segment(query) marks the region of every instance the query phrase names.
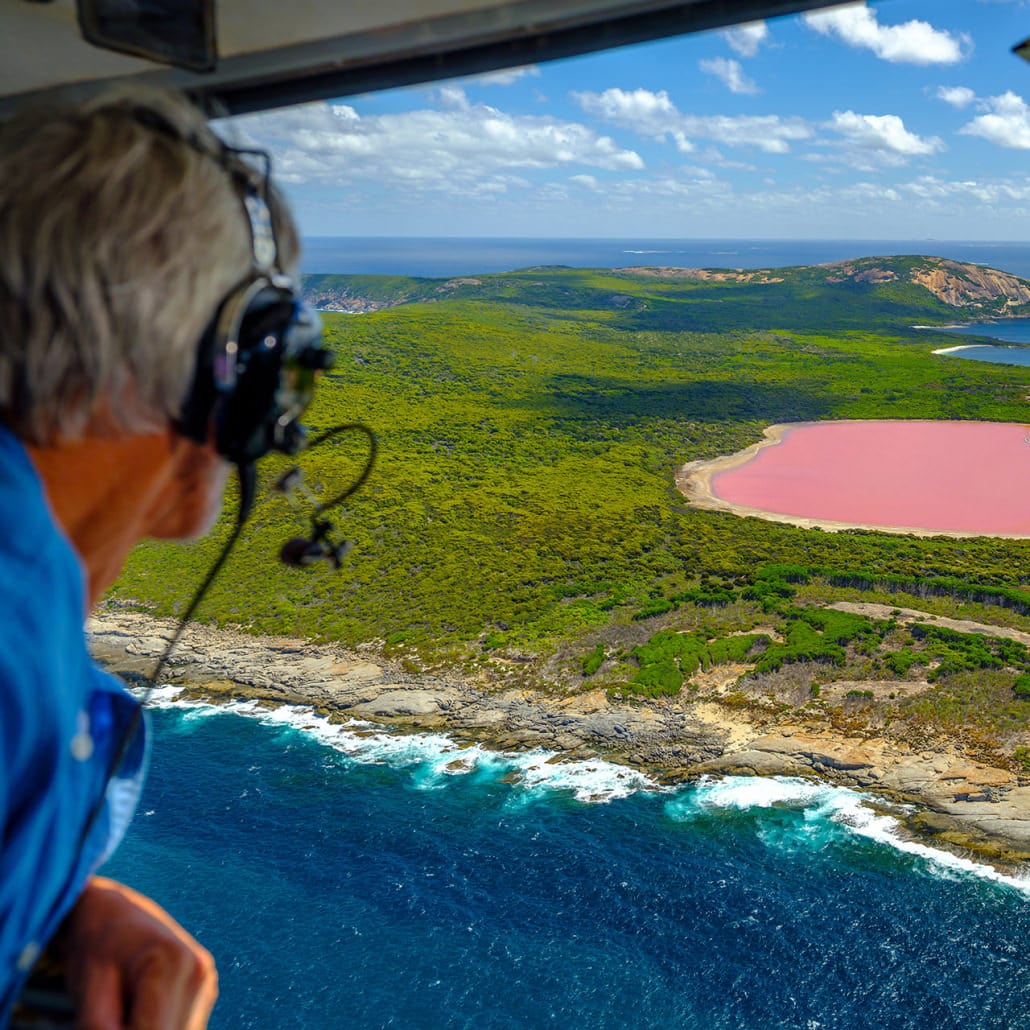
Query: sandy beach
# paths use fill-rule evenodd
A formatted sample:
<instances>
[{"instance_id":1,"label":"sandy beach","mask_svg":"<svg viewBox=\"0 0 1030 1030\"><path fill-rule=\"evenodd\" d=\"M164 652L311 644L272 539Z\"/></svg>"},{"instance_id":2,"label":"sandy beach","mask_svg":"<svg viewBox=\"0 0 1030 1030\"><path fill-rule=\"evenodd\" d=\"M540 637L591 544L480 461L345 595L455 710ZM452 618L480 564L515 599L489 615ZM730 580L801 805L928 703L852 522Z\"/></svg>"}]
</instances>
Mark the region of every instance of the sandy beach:
<instances>
[{"instance_id":1,"label":"sandy beach","mask_svg":"<svg viewBox=\"0 0 1030 1030\"><path fill-rule=\"evenodd\" d=\"M973 854L1009 869L1030 861L1030 777L997 767L962 742L948 738L916 746L873 731L841 732L825 717L836 701L830 692L821 705L790 708L760 702L742 706L732 685L744 668L726 668L672 699L616 701L599 689L564 695L516 687L505 681L407 673L371 648L350 649L287 637L255 637L234 629L190 626L161 681L181 686L185 702L251 699L270 706L303 705L332 720L370 720L408 731L442 731L461 741L505 751L545 748L555 752L555 761L599 757L645 769L664 782L679 782L708 774L796 775L863 789L881 800L912 835L966 855ZM99 611L88 625L92 650L102 664L137 685L151 672L175 623L111 605ZM929 684L862 684L834 684L842 700L848 688L919 691ZM923 612L904 617L934 620Z\"/></svg>"}]
</instances>

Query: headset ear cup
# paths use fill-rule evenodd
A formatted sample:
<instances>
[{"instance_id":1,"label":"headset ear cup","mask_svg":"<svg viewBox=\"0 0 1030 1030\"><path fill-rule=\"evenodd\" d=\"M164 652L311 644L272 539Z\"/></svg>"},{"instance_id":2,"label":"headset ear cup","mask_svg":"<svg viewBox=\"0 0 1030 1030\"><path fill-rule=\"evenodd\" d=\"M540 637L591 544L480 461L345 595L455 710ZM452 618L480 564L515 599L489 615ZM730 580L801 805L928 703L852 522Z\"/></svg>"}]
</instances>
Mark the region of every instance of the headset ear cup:
<instances>
[{"instance_id":1,"label":"headset ear cup","mask_svg":"<svg viewBox=\"0 0 1030 1030\"><path fill-rule=\"evenodd\" d=\"M209 441L211 434L211 421L218 395L214 379L213 364L218 317L217 313L204 331L196 350L196 357L190 387L177 419L173 423L177 432L191 440L202 444Z\"/></svg>"},{"instance_id":2,"label":"headset ear cup","mask_svg":"<svg viewBox=\"0 0 1030 1030\"><path fill-rule=\"evenodd\" d=\"M256 294L240 320L235 347L227 347L226 360L236 361L231 387L221 392L216 402L214 417L216 447L221 454L234 463L255 461L273 448L273 436L278 409L276 395L280 385L285 333L292 320L295 304L292 293L270 286Z\"/></svg>"},{"instance_id":3,"label":"headset ear cup","mask_svg":"<svg viewBox=\"0 0 1030 1030\"><path fill-rule=\"evenodd\" d=\"M224 300L199 342L191 388L175 425L179 433L203 444L213 440L220 455L237 464L254 461L270 451L277 411L276 394L279 388L285 335L292 322L297 305L292 289L272 284L262 276L243 283Z\"/></svg>"}]
</instances>

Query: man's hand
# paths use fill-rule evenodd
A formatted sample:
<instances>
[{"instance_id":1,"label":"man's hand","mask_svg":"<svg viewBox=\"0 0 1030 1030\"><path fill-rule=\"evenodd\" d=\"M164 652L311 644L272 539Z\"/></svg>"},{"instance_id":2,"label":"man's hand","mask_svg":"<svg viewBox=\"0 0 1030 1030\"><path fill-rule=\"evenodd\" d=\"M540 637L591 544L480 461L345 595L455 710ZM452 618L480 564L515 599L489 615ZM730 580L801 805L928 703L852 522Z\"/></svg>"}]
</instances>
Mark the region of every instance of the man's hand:
<instances>
[{"instance_id":1,"label":"man's hand","mask_svg":"<svg viewBox=\"0 0 1030 1030\"><path fill-rule=\"evenodd\" d=\"M77 1002L79 1030L204 1030L217 996L217 974L212 956L154 902L135 891L109 879L93 877L63 925L68 987Z\"/></svg>"}]
</instances>

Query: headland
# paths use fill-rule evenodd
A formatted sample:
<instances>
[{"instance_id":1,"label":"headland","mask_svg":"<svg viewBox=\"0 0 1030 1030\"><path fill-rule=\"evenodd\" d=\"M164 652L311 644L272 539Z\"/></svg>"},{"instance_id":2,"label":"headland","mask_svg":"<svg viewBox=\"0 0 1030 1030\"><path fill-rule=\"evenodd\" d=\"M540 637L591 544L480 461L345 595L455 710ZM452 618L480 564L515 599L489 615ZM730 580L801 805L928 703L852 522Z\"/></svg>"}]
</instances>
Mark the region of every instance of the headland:
<instances>
[{"instance_id":1,"label":"headland","mask_svg":"<svg viewBox=\"0 0 1030 1030\"><path fill-rule=\"evenodd\" d=\"M646 770L663 782L684 782L708 774L794 775L815 778L866 791L894 813L910 833L940 846L1012 869L1030 861L1030 777L994 764L973 741L946 736L911 741L844 724L832 715L835 702L846 707L848 692L866 695L922 691L927 682L836 682L825 692L824 708L745 705L731 685L743 668L729 667L698 675L695 690L664 698L619 700L600 689L564 696L481 680L406 672L369 648L350 649L288 637L252 636L238 630L191 624L173 655L163 681L181 686L183 701L220 703L247 698L269 706L300 705L333 720L367 720L410 731L444 731L456 739L505 751L545 748L555 752L554 761L600 757ZM175 623L113 606L101 609L88 625L92 649L99 662L131 683L140 681L154 668ZM1030 634L942 619L967 632L997 632L1030 645ZM900 617L924 621L927 614L911 611Z\"/></svg>"}]
</instances>

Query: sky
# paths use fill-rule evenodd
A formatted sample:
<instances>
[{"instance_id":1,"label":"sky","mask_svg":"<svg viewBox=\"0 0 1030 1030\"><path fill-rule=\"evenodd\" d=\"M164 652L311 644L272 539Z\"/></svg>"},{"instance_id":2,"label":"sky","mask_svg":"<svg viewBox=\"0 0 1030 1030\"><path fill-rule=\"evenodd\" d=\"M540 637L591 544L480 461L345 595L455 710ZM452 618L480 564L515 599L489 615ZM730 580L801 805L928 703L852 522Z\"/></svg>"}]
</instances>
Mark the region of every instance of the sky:
<instances>
[{"instance_id":1,"label":"sky","mask_svg":"<svg viewBox=\"0 0 1030 1030\"><path fill-rule=\"evenodd\" d=\"M270 149L277 183L287 192L304 236L588 237L756 239L1027 240L1030 235L1030 68L1010 48L1030 35L1030 0L885 0L874 4L860 3L475 77L270 111L235 119L227 131L235 142Z\"/></svg>"}]
</instances>

